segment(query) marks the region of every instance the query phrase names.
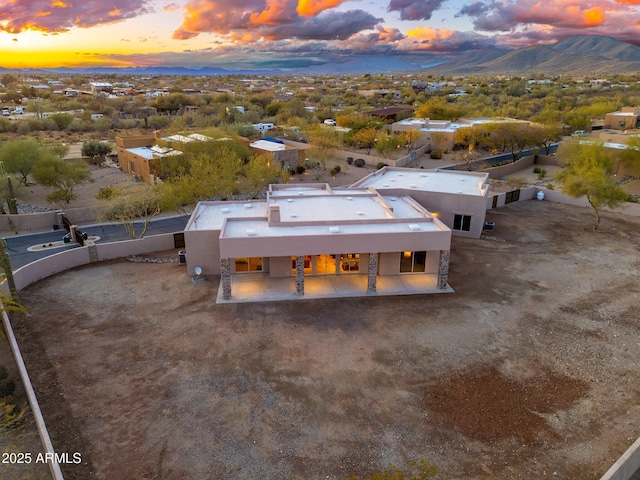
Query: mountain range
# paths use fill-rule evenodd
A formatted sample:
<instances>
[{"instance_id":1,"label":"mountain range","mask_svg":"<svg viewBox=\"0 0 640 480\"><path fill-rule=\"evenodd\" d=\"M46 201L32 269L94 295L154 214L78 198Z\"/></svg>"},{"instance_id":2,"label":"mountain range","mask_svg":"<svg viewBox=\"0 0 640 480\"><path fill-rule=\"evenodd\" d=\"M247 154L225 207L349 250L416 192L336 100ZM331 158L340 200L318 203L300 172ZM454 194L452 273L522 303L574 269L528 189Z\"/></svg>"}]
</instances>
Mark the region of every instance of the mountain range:
<instances>
[{"instance_id":1,"label":"mountain range","mask_svg":"<svg viewBox=\"0 0 640 480\"><path fill-rule=\"evenodd\" d=\"M430 54L419 56L404 55L400 56L359 56L343 62L329 62L302 68L280 69L269 68L251 69L234 69L211 67L129 67L125 68L109 67L43 69L21 69L22 73L104 75L112 74L141 75L239 75L312 74L323 75L404 72L451 75L548 74L604 74L632 72L640 72L640 47L621 41L609 36L581 35L568 37L550 45L537 45L513 50L494 47L489 47L455 56L442 57ZM16 71L0 67L0 73L11 73Z\"/></svg>"},{"instance_id":2,"label":"mountain range","mask_svg":"<svg viewBox=\"0 0 640 480\"><path fill-rule=\"evenodd\" d=\"M538 45L512 50L490 47L477 51L466 53L441 64L425 69L428 73L454 75L464 74L489 75L502 74L565 73L586 74L640 72L640 47L607 36L589 35L570 36L551 45Z\"/></svg>"}]
</instances>

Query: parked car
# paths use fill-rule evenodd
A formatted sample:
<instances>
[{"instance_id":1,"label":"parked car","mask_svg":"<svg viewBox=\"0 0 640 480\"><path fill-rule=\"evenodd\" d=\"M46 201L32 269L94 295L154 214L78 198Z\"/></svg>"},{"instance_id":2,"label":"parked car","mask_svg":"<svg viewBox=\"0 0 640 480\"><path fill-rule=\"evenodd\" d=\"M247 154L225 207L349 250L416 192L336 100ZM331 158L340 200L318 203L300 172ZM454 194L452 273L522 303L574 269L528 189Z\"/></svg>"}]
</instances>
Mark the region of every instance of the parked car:
<instances>
[{"instance_id":1,"label":"parked car","mask_svg":"<svg viewBox=\"0 0 640 480\"><path fill-rule=\"evenodd\" d=\"M571 136L574 137L583 137L587 136L587 132L584 130L575 130L577 131L573 132Z\"/></svg>"},{"instance_id":2,"label":"parked car","mask_svg":"<svg viewBox=\"0 0 640 480\"><path fill-rule=\"evenodd\" d=\"M7 109L3 109L2 111L2 115L5 116L9 116L10 114L9 110Z\"/></svg>"},{"instance_id":3,"label":"parked car","mask_svg":"<svg viewBox=\"0 0 640 480\"><path fill-rule=\"evenodd\" d=\"M325 119L324 122L324 124L332 126L336 126L337 124L335 120L331 119Z\"/></svg>"},{"instance_id":4,"label":"parked car","mask_svg":"<svg viewBox=\"0 0 640 480\"><path fill-rule=\"evenodd\" d=\"M16 107L13 111L12 113L15 114L23 114L24 112L23 107Z\"/></svg>"}]
</instances>

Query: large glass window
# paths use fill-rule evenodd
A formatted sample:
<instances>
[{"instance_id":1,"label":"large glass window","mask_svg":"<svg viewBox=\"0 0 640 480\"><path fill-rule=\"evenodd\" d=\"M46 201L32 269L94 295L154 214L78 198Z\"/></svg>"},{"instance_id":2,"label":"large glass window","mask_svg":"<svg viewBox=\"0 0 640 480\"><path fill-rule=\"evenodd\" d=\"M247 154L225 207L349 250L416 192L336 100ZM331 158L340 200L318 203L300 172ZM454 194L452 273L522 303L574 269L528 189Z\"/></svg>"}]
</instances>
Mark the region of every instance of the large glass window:
<instances>
[{"instance_id":1,"label":"large glass window","mask_svg":"<svg viewBox=\"0 0 640 480\"><path fill-rule=\"evenodd\" d=\"M467 215L457 214L454 217L453 230L465 231L469 231L471 222L471 216Z\"/></svg>"},{"instance_id":2,"label":"large glass window","mask_svg":"<svg viewBox=\"0 0 640 480\"><path fill-rule=\"evenodd\" d=\"M400 273L424 273L426 269L426 251L421 251L413 252L409 251L401 252L400 267Z\"/></svg>"},{"instance_id":3,"label":"large glass window","mask_svg":"<svg viewBox=\"0 0 640 480\"><path fill-rule=\"evenodd\" d=\"M340 254L340 273L355 273L359 272L360 260L360 255L357 253L353 254Z\"/></svg>"},{"instance_id":4,"label":"large glass window","mask_svg":"<svg viewBox=\"0 0 640 480\"><path fill-rule=\"evenodd\" d=\"M255 272L262 271L262 257L249 257L251 258L244 257L240 257L235 259L235 269L236 273L247 272Z\"/></svg>"}]
</instances>

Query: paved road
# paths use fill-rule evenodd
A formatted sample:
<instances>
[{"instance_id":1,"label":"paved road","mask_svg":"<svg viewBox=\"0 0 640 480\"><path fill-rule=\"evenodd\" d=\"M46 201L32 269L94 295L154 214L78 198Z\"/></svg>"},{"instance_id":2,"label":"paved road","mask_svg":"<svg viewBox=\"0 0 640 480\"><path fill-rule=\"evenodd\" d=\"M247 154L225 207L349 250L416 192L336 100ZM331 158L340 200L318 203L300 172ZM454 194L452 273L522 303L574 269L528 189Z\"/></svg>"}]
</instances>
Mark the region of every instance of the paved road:
<instances>
[{"instance_id":1,"label":"paved road","mask_svg":"<svg viewBox=\"0 0 640 480\"><path fill-rule=\"evenodd\" d=\"M31 262L62 251L78 247L78 244L68 244L58 248L30 252L26 249L32 246L61 241L63 237L67 232L62 229L38 233L5 237L11 261L12 269L15 270ZM89 237L94 236L101 237L96 243L103 243L116 241L129 240L130 238L120 224L98 224L79 227L82 232L86 232ZM150 224L146 236L167 233L177 233L183 231L189 218L188 216L179 216L177 217L170 217L153 220ZM143 227L138 223L138 231Z\"/></svg>"}]
</instances>

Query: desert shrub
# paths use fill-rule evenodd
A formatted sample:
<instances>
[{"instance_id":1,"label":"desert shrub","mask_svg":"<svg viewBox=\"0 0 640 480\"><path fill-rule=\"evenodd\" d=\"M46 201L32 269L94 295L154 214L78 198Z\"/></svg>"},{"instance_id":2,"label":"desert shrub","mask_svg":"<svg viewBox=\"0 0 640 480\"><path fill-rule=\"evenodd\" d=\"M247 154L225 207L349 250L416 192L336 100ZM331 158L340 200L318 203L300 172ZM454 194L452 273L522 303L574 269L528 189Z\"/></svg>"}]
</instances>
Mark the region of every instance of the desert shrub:
<instances>
[{"instance_id":1,"label":"desert shrub","mask_svg":"<svg viewBox=\"0 0 640 480\"><path fill-rule=\"evenodd\" d=\"M431 159L442 159L443 154L442 150L438 149L435 149L431 151L430 156Z\"/></svg>"},{"instance_id":2,"label":"desert shrub","mask_svg":"<svg viewBox=\"0 0 640 480\"><path fill-rule=\"evenodd\" d=\"M546 186L546 187L548 190L552 190L554 189L554 185L552 183L548 183Z\"/></svg>"},{"instance_id":3,"label":"desert shrub","mask_svg":"<svg viewBox=\"0 0 640 480\"><path fill-rule=\"evenodd\" d=\"M336 169L337 172L340 172L341 170L341 169L340 165L337 165L333 168Z\"/></svg>"},{"instance_id":4,"label":"desert shrub","mask_svg":"<svg viewBox=\"0 0 640 480\"><path fill-rule=\"evenodd\" d=\"M541 167L534 167L533 169L533 173L538 174L540 173L541 169Z\"/></svg>"},{"instance_id":5,"label":"desert shrub","mask_svg":"<svg viewBox=\"0 0 640 480\"><path fill-rule=\"evenodd\" d=\"M100 188L96 196L96 199L103 200L109 200L113 199L116 195L117 193L115 189L112 187L106 186Z\"/></svg>"},{"instance_id":6,"label":"desert shrub","mask_svg":"<svg viewBox=\"0 0 640 480\"><path fill-rule=\"evenodd\" d=\"M351 165L352 165L354 161L353 157L347 157L347 159L346 159L348 164Z\"/></svg>"},{"instance_id":7,"label":"desert shrub","mask_svg":"<svg viewBox=\"0 0 640 480\"><path fill-rule=\"evenodd\" d=\"M332 177L335 177L339 172L339 170L335 167L331 169L330 173Z\"/></svg>"},{"instance_id":8,"label":"desert shrub","mask_svg":"<svg viewBox=\"0 0 640 480\"><path fill-rule=\"evenodd\" d=\"M378 162L376 167L377 167L378 170L384 168L382 167L388 166L388 164L384 162Z\"/></svg>"},{"instance_id":9,"label":"desert shrub","mask_svg":"<svg viewBox=\"0 0 640 480\"><path fill-rule=\"evenodd\" d=\"M300 165L299 164L296 168L295 173L299 174L303 174L306 170L304 166Z\"/></svg>"},{"instance_id":10,"label":"desert shrub","mask_svg":"<svg viewBox=\"0 0 640 480\"><path fill-rule=\"evenodd\" d=\"M357 167L364 167L366 163L364 159L360 158L359 158L354 161L354 165Z\"/></svg>"},{"instance_id":11,"label":"desert shrub","mask_svg":"<svg viewBox=\"0 0 640 480\"><path fill-rule=\"evenodd\" d=\"M541 180L545 177L547 172L546 169L542 168L538 173L538 179Z\"/></svg>"}]
</instances>

